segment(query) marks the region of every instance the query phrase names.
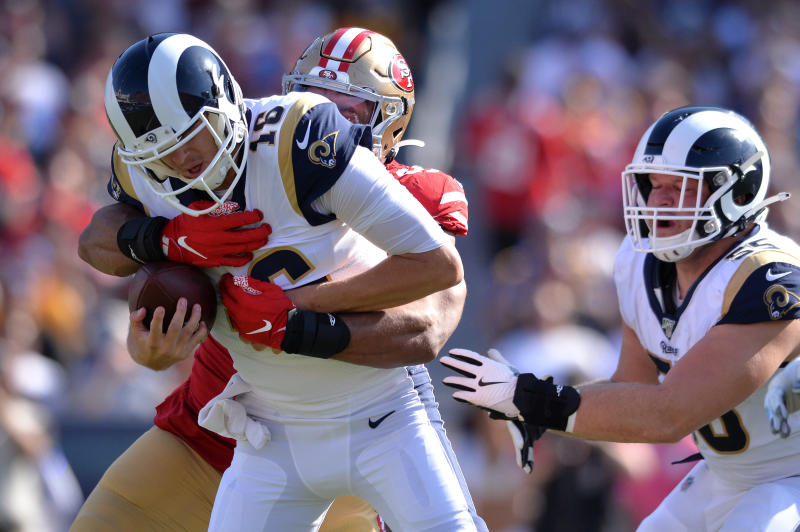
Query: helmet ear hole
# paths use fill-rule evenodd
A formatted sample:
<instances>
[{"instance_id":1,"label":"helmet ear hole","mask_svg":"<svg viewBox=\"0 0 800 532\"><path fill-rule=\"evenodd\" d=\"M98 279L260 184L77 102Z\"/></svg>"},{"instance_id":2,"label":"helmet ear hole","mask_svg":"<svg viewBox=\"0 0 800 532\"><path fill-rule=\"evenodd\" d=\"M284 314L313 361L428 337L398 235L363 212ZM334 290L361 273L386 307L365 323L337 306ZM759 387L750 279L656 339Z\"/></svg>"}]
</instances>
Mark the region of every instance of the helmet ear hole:
<instances>
[{"instance_id":1,"label":"helmet ear hole","mask_svg":"<svg viewBox=\"0 0 800 532\"><path fill-rule=\"evenodd\" d=\"M732 196L736 205L745 205L753 200L761 186L762 176L760 162L755 167L743 174L739 170L740 177L736 184L732 187Z\"/></svg>"}]
</instances>

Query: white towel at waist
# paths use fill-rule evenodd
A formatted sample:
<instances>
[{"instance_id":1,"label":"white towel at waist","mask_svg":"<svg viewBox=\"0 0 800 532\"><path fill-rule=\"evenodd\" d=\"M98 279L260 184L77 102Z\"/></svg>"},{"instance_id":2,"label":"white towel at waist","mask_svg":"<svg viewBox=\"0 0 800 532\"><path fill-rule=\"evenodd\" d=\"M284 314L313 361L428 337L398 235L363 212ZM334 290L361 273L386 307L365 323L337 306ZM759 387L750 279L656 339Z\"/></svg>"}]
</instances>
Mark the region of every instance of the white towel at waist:
<instances>
[{"instance_id":1,"label":"white towel at waist","mask_svg":"<svg viewBox=\"0 0 800 532\"><path fill-rule=\"evenodd\" d=\"M252 391L250 387L236 372L231 378L223 391L217 396L208 402L199 412L198 419L200 425L223 436L239 440L247 440L256 450L261 448L272 438L266 426L248 416L245 407L240 403L236 401L236 396Z\"/></svg>"}]
</instances>

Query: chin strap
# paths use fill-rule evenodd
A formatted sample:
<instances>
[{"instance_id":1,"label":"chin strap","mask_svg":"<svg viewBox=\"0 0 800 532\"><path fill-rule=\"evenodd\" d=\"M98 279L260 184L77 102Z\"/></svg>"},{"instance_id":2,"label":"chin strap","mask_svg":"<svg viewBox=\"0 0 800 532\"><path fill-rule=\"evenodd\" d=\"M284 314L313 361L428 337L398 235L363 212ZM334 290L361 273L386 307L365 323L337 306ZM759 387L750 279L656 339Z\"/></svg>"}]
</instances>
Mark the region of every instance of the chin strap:
<instances>
[{"instance_id":1,"label":"chin strap","mask_svg":"<svg viewBox=\"0 0 800 532\"><path fill-rule=\"evenodd\" d=\"M774 203L785 201L791 197L791 194L787 192L781 192L765 199L750 209L741 216L739 223L734 225L727 233L720 237L732 236L744 230L747 225L752 222L759 224L764 222L768 213L766 207ZM756 215L757 211L762 211Z\"/></svg>"},{"instance_id":2,"label":"chin strap","mask_svg":"<svg viewBox=\"0 0 800 532\"><path fill-rule=\"evenodd\" d=\"M754 213L774 203L785 201L791 197L791 194L788 192L780 192L770 197L765 199L745 213L744 217L746 218L750 216Z\"/></svg>"},{"instance_id":3,"label":"chin strap","mask_svg":"<svg viewBox=\"0 0 800 532\"><path fill-rule=\"evenodd\" d=\"M396 157L398 153L400 147L407 146L411 145L419 147L425 147L425 142L420 140L414 139L408 139L406 140L402 140L396 144L392 148L387 155L385 160L385 164L392 162Z\"/></svg>"},{"instance_id":4,"label":"chin strap","mask_svg":"<svg viewBox=\"0 0 800 532\"><path fill-rule=\"evenodd\" d=\"M404 146L411 145L419 147L425 147L425 142L421 140L413 139L405 139L407 140L402 140L395 145L394 149L399 150L400 147Z\"/></svg>"}]
</instances>

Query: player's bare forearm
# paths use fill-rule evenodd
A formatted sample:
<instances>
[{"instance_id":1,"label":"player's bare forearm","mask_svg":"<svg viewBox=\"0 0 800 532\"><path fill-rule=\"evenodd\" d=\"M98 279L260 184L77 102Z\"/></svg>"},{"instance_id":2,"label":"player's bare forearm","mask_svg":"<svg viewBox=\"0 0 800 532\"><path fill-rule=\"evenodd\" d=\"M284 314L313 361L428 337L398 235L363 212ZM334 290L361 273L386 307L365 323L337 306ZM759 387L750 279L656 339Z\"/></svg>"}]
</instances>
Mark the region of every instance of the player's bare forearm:
<instances>
[{"instance_id":1,"label":"player's bare forearm","mask_svg":"<svg viewBox=\"0 0 800 532\"><path fill-rule=\"evenodd\" d=\"M79 241L78 254L80 258L96 269L106 274L123 277L131 274L138 270L140 264L125 256L119 249L117 245L117 233L119 229L126 221L144 216L141 212L134 207L121 203L115 203L103 207L95 212L90 223L81 233Z\"/></svg>"},{"instance_id":2,"label":"player's bare forearm","mask_svg":"<svg viewBox=\"0 0 800 532\"><path fill-rule=\"evenodd\" d=\"M597 384L580 388L582 398L575 422L574 433L587 438L626 442L673 442L717 418L746 399L772 376L786 356L797 351L800 340L800 320L747 324L727 324L714 326L667 374L661 384L625 383Z\"/></svg>"},{"instance_id":3,"label":"player's bare forearm","mask_svg":"<svg viewBox=\"0 0 800 532\"><path fill-rule=\"evenodd\" d=\"M463 281L457 285L408 304L383 311L360 313L351 313L342 315L351 332L351 340L347 349L332 358L355 364L383 368L387 368L426 363L434 359L455 330L460 320L466 296L466 285Z\"/></svg>"},{"instance_id":4,"label":"player's bare forearm","mask_svg":"<svg viewBox=\"0 0 800 532\"><path fill-rule=\"evenodd\" d=\"M318 312L364 312L391 308L406 304L439 291L453 287L463 280L463 267L459 256L454 246L447 244L431 251L420 253L391 256L367 271L346 279L305 286L292 291L291 298L297 307Z\"/></svg>"}]
</instances>

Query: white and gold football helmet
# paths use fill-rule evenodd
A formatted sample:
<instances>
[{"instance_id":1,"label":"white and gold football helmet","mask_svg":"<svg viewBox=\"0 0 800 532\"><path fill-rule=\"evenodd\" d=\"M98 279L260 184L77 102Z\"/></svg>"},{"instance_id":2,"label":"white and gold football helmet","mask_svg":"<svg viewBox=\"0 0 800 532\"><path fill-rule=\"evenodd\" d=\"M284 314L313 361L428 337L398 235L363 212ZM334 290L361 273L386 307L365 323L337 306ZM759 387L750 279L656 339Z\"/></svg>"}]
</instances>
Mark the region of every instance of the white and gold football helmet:
<instances>
[{"instance_id":1,"label":"white and gold football helmet","mask_svg":"<svg viewBox=\"0 0 800 532\"><path fill-rule=\"evenodd\" d=\"M307 87L317 87L357 97L375 104L368 124L372 127L373 151L384 163L394 158L398 144L406 130L414 105L414 81L406 61L391 40L380 34L362 28L344 27L317 39L301 54L292 71L283 77L283 92L303 90Z\"/></svg>"}]
</instances>

